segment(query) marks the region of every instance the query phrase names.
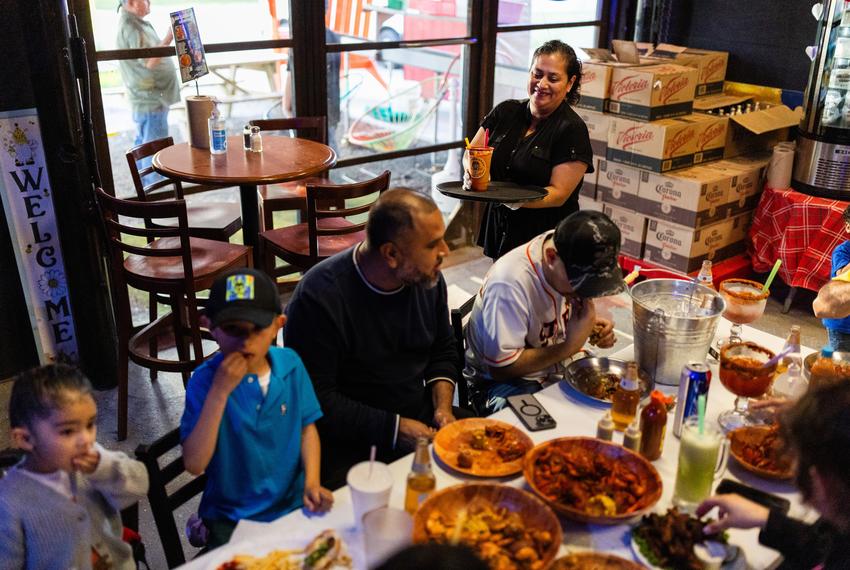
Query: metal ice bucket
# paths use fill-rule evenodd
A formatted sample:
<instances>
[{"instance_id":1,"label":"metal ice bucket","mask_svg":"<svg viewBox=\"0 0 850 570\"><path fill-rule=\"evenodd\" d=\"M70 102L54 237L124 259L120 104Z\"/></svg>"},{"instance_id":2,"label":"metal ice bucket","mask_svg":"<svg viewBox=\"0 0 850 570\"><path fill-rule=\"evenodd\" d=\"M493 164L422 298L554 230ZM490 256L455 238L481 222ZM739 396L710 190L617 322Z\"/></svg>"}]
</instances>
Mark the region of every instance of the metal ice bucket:
<instances>
[{"instance_id":1,"label":"metal ice bucket","mask_svg":"<svg viewBox=\"0 0 850 570\"><path fill-rule=\"evenodd\" d=\"M650 375L656 383L677 386L683 366L689 362L704 362L715 333L719 318L726 305L721 295L712 289L689 281L673 279L650 279L634 285L630 291L632 297L635 356L639 367ZM692 298L696 308L704 295L711 295L711 301L706 315L686 314L674 309Z\"/></svg>"}]
</instances>

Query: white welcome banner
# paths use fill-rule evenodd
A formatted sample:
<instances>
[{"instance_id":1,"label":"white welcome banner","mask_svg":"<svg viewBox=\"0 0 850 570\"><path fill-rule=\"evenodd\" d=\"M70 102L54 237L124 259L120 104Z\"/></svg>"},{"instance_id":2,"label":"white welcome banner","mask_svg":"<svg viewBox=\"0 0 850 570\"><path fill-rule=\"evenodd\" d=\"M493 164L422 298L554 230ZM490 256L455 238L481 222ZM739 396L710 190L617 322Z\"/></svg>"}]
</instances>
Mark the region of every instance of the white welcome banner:
<instances>
[{"instance_id":1,"label":"white welcome banner","mask_svg":"<svg viewBox=\"0 0 850 570\"><path fill-rule=\"evenodd\" d=\"M78 361L78 351L65 270L52 198L52 190L45 162L40 128L36 109L23 109L0 113L0 195L8 224L21 282L27 305L33 334L41 363L45 364L62 356Z\"/></svg>"}]
</instances>

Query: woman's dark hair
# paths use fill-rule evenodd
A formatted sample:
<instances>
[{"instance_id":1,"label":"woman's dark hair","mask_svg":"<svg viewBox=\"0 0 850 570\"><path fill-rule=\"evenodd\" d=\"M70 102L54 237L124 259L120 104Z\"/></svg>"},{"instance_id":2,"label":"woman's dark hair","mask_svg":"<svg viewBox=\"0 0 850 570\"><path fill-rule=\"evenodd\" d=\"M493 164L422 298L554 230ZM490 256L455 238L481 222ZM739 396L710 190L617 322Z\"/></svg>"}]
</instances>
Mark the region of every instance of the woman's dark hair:
<instances>
[{"instance_id":1,"label":"woman's dark hair","mask_svg":"<svg viewBox=\"0 0 850 570\"><path fill-rule=\"evenodd\" d=\"M810 470L814 466L818 473L837 483L840 488L834 489L838 504L850 505L850 381L845 380L811 389L790 409L783 416L781 422L786 440L797 456L797 485L805 498L810 498L812 492Z\"/></svg>"},{"instance_id":2,"label":"woman's dark hair","mask_svg":"<svg viewBox=\"0 0 850 570\"><path fill-rule=\"evenodd\" d=\"M580 88L582 72L582 65L575 52L572 47L559 40L549 40L540 46L534 51L532 59L532 64L539 56L557 54L564 58L566 63L565 68L568 80L573 77L577 77L566 97L567 102L571 105L575 105L580 99Z\"/></svg>"},{"instance_id":3,"label":"woman's dark hair","mask_svg":"<svg viewBox=\"0 0 850 570\"><path fill-rule=\"evenodd\" d=\"M64 364L50 364L25 371L14 377L9 407L10 424L12 428L21 427L31 428L35 420L47 418L51 412L65 405L71 395L75 397L92 393L92 387L88 379L77 367Z\"/></svg>"}]
</instances>

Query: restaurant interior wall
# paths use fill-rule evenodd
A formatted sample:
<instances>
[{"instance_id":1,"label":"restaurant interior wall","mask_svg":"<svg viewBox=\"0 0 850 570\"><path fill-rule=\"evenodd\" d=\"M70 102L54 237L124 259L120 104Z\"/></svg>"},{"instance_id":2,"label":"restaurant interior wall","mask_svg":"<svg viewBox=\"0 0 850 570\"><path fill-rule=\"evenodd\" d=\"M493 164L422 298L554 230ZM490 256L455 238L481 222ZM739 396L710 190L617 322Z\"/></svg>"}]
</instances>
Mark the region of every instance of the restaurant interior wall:
<instances>
[{"instance_id":1,"label":"restaurant interior wall","mask_svg":"<svg viewBox=\"0 0 850 570\"><path fill-rule=\"evenodd\" d=\"M701 0L697 2L674 2L669 34L664 40L668 43L730 52L726 80L736 82L763 85L801 92L805 89L811 62L803 50L815 40L817 22L811 13L813 2L779 2L768 0Z\"/></svg>"}]
</instances>

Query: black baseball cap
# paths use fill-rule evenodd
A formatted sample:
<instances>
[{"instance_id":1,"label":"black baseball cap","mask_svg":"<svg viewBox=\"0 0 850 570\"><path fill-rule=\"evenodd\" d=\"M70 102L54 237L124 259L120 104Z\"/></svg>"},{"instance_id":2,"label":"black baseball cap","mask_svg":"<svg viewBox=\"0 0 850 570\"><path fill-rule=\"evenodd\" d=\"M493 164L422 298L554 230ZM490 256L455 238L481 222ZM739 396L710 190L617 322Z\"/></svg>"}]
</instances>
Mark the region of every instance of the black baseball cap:
<instances>
[{"instance_id":1,"label":"black baseball cap","mask_svg":"<svg viewBox=\"0 0 850 570\"><path fill-rule=\"evenodd\" d=\"M263 328L268 327L277 315L283 314L277 287L273 279L261 271L249 268L237 268L229 271L216 279L211 288L206 308L206 313L214 328L227 321L247 321Z\"/></svg>"},{"instance_id":2,"label":"black baseball cap","mask_svg":"<svg viewBox=\"0 0 850 570\"><path fill-rule=\"evenodd\" d=\"M621 242L621 232L609 217L598 211L578 211L563 219L555 229L553 240L559 255L565 265L567 276L574 291L579 297L588 298L602 297L618 293L624 289L623 275L618 263L618 258Z\"/></svg>"}]
</instances>

